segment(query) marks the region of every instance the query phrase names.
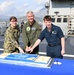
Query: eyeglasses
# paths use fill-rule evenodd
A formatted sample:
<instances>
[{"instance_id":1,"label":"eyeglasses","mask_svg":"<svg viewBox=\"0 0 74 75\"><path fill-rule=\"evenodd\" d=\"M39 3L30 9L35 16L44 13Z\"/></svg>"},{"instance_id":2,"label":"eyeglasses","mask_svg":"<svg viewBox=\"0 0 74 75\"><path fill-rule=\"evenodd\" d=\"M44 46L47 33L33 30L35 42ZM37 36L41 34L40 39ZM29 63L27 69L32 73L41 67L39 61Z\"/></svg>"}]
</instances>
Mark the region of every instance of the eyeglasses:
<instances>
[{"instance_id":1,"label":"eyeglasses","mask_svg":"<svg viewBox=\"0 0 74 75\"><path fill-rule=\"evenodd\" d=\"M9 21L12 22L18 22L16 21Z\"/></svg>"}]
</instances>

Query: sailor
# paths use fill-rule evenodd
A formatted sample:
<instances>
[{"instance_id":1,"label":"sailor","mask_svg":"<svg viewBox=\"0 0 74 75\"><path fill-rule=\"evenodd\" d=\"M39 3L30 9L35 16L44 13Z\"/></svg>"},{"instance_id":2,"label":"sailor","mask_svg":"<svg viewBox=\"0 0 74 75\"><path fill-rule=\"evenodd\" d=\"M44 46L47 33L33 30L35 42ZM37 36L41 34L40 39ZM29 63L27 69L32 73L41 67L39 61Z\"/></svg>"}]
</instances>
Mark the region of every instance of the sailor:
<instances>
[{"instance_id":1,"label":"sailor","mask_svg":"<svg viewBox=\"0 0 74 75\"><path fill-rule=\"evenodd\" d=\"M19 39L20 33L19 26L17 24L17 18L15 16L11 16L10 19L10 24L8 28L5 33L4 47L4 53L20 53L18 52L24 53L24 52L20 46L19 43Z\"/></svg>"},{"instance_id":2,"label":"sailor","mask_svg":"<svg viewBox=\"0 0 74 75\"><path fill-rule=\"evenodd\" d=\"M65 52L65 41L63 33L60 27L53 25L52 22L51 17L48 15L47 14L44 18L44 22L46 26L46 27L41 33L38 39L33 46L29 51L31 51L32 52L34 48L38 45L39 45L40 42L45 38L48 44L47 46L47 50L46 53L47 51L47 56L49 56L53 58L63 58L63 56Z\"/></svg>"},{"instance_id":3,"label":"sailor","mask_svg":"<svg viewBox=\"0 0 74 75\"><path fill-rule=\"evenodd\" d=\"M24 24L24 20L22 20L21 23L21 32L22 34L22 29Z\"/></svg>"},{"instance_id":4,"label":"sailor","mask_svg":"<svg viewBox=\"0 0 74 75\"><path fill-rule=\"evenodd\" d=\"M27 16L27 20L29 20L23 25L22 34L24 44L24 48L27 53L30 53L29 51L27 50L29 49L33 46L35 42L38 38L40 34L41 31L40 26L38 23L38 21L37 23L35 19L34 18L34 13L32 11L28 11L26 15ZM39 46L38 46L32 51L34 52L31 52L31 54L35 54L38 53L39 49Z\"/></svg>"}]
</instances>

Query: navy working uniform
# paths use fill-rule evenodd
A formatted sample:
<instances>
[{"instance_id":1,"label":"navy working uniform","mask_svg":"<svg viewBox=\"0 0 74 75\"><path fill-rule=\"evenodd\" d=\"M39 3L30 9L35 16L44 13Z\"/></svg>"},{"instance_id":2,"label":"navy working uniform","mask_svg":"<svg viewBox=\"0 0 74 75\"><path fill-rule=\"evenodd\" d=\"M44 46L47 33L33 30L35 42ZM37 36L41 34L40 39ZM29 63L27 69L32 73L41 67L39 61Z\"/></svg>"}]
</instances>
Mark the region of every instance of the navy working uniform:
<instances>
[{"instance_id":1,"label":"navy working uniform","mask_svg":"<svg viewBox=\"0 0 74 75\"><path fill-rule=\"evenodd\" d=\"M48 44L47 47L47 56L49 56L53 58L62 58L63 56L61 54L62 47L61 46L61 38L64 37L63 33L60 27L56 26L52 24L52 27L50 31L48 31L47 27L43 30L39 38L41 41L42 41L45 37Z\"/></svg>"},{"instance_id":2,"label":"navy working uniform","mask_svg":"<svg viewBox=\"0 0 74 75\"><path fill-rule=\"evenodd\" d=\"M10 25L6 31L5 35L4 46L3 44L4 49L4 53L14 53L14 52L18 53L19 52L18 47L19 47L19 43L20 31L19 26L17 24L16 28L12 28L11 25Z\"/></svg>"},{"instance_id":3,"label":"navy working uniform","mask_svg":"<svg viewBox=\"0 0 74 75\"><path fill-rule=\"evenodd\" d=\"M3 44L4 49L4 53L14 53L14 52L18 53L19 52L18 47L19 49L19 42L20 30L18 25L17 24L16 28L12 28L11 25L10 25L6 31L5 35L4 46Z\"/></svg>"}]
</instances>

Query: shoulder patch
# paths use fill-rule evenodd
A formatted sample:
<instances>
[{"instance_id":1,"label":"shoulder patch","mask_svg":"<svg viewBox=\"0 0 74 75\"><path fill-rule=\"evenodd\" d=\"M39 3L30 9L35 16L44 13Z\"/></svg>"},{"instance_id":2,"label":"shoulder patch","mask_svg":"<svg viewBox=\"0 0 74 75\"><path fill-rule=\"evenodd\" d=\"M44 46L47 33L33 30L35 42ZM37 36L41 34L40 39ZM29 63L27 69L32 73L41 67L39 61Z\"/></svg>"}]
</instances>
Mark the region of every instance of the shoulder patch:
<instances>
[{"instance_id":1,"label":"shoulder patch","mask_svg":"<svg viewBox=\"0 0 74 75\"><path fill-rule=\"evenodd\" d=\"M30 27L27 27L26 30L29 31L30 31Z\"/></svg>"}]
</instances>

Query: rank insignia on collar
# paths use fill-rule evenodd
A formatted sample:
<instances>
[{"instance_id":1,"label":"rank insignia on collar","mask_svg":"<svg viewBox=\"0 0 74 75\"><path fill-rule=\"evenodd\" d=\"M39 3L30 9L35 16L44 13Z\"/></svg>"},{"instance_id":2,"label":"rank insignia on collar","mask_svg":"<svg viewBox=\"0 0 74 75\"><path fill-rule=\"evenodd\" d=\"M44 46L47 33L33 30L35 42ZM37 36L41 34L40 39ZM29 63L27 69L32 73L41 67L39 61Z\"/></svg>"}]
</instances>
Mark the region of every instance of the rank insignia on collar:
<instances>
[{"instance_id":1,"label":"rank insignia on collar","mask_svg":"<svg viewBox=\"0 0 74 75\"><path fill-rule=\"evenodd\" d=\"M30 27L27 27L26 30L29 31L30 31Z\"/></svg>"}]
</instances>

